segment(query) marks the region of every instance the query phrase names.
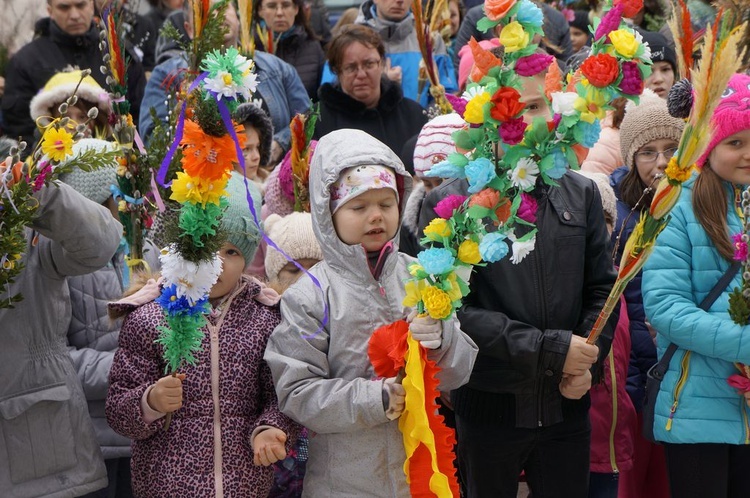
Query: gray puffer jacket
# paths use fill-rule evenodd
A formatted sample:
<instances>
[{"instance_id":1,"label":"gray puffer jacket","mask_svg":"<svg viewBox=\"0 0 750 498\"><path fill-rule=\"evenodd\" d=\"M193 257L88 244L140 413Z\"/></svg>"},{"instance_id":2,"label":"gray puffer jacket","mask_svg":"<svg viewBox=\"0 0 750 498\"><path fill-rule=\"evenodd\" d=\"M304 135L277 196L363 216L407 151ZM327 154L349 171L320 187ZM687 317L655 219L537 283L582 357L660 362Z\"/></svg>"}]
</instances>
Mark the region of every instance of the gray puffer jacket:
<instances>
[{"instance_id":1,"label":"gray puffer jacket","mask_svg":"<svg viewBox=\"0 0 750 498\"><path fill-rule=\"evenodd\" d=\"M347 245L339 239L334 228L330 208L330 187L345 168L360 165L385 165L395 170L398 178L400 207L402 213L411 188L411 179L396 155L381 142L361 131L345 129L330 133L320 140L311 168L310 184L320 186L311 190L311 210L315 234L325 258L310 271L320 282L322 293L309 278L303 277L283 294L281 305L282 323L273 331L264 356L272 372L281 411L311 430L303 496L336 498L351 497L410 497L403 469L405 452L397 420L389 421L385 414L382 397L383 379L377 379L367 353L369 337L379 327L405 318L411 310L403 306L404 280L410 277L406 266L415 259L395 251L383 253L382 271L377 280L370 269L366 253L362 245ZM459 328L456 319L443 322L443 341L441 347L427 353L442 369L439 376L441 390L448 391L467 383L477 352L476 346ZM315 334L323 320L323 302L324 298L329 309L329 321L321 332ZM398 234L391 242L398 244Z\"/></svg>"},{"instance_id":2,"label":"gray puffer jacket","mask_svg":"<svg viewBox=\"0 0 750 498\"><path fill-rule=\"evenodd\" d=\"M68 277L71 305L71 318L67 335L70 355L83 387L98 441L105 459L124 457L130 456L130 440L114 432L107 423L105 416L105 402L109 384L109 373L118 341L122 319L111 320L106 312L108 302L120 299L125 289L123 274L127 269L124 259L124 252L118 250L105 267L92 273L76 276ZM144 257L152 271L159 271L158 248L147 240Z\"/></svg>"},{"instance_id":3,"label":"gray puffer jacket","mask_svg":"<svg viewBox=\"0 0 750 498\"><path fill-rule=\"evenodd\" d=\"M23 261L25 268L8 290L0 289L0 300L21 292L24 298L14 309L0 309L0 480L0 497L7 498L80 496L107 486L107 474L86 406L86 400L66 347L66 338L71 312L70 298L66 277L93 272L104 266L117 249L122 228L107 209L85 198L66 184L42 188L36 195L41 206L31 227L37 232L28 231Z\"/></svg>"}]
</instances>

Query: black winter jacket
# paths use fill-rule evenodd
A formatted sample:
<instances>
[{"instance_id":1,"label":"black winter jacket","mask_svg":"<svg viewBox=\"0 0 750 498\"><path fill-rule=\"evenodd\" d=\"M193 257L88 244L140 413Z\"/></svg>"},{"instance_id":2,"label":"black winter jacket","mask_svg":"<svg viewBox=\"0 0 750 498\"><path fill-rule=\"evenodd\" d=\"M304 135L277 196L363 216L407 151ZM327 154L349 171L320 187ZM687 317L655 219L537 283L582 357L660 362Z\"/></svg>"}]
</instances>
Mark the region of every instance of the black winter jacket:
<instances>
[{"instance_id":1,"label":"black winter jacket","mask_svg":"<svg viewBox=\"0 0 750 498\"><path fill-rule=\"evenodd\" d=\"M404 98L400 86L383 77L381 81L381 97L376 108L369 109L361 102L344 93L339 87L329 83L322 85L318 92L320 99L320 115L313 138L318 139L329 132L345 128L359 129L371 135L386 144L397 154L402 151L405 142L420 132L427 119L421 106L413 100Z\"/></svg>"},{"instance_id":2,"label":"black winter jacket","mask_svg":"<svg viewBox=\"0 0 750 498\"><path fill-rule=\"evenodd\" d=\"M559 387L572 333L582 336L590 331L617 277L608 252L609 235L606 230L600 196L593 182L585 177L569 172L559 180L559 187L554 188L541 184L533 192L538 202L535 249L518 264L512 264L508 256L499 262L476 268L470 280L471 290L458 314L462 328L480 348L469 383L451 394L456 414L485 423L498 423L508 427L537 428L584 416L590 404L588 395L578 401L562 398ZM444 183L427 196L422 206L420 225L422 229L435 217L434 207L439 200L451 194L467 195L467 182L454 180ZM608 353L618 316L614 312L598 342L600 363Z\"/></svg>"},{"instance_id":3,"label":"black winter jacket","mask_svg":"<svg viewBox=\"0 0 750 498\"><path fill-rule=\"evenodd\" d=\"M6 134L12 137L22 136L30 147L34 141L35 124L31 118L29 110L31 100L53 75L68 66L76 66L80 69L91 69L91 76L106 90L106 78L99 69L103 64L101 52L99 48L99 30L93 25L85 35L71 36L64 32L49 17L37 21L35 28L35 39L20 49L11 59L7 68L5 93L2 98L2 111ZM143 69L135 53L130 52L131 62L127 69L128 87L127 98L131 105L134 122L138 122L138 115L146 81Z\"/></svg>"},{"instance_id":4,"label":"black winter jacket","mask_svg":"<svg viewBox=\"0 0 750 498\"><path fill-rule=\"evenodd\" d=\"M319 41L309 37L302 26L295 26L290 34L279 40L275 55L295 68L308 94L312 100L317 101L317 94L325 62L325 55ZM258 45L261 50L262 45Z\"/></svg>"}]
</instances>

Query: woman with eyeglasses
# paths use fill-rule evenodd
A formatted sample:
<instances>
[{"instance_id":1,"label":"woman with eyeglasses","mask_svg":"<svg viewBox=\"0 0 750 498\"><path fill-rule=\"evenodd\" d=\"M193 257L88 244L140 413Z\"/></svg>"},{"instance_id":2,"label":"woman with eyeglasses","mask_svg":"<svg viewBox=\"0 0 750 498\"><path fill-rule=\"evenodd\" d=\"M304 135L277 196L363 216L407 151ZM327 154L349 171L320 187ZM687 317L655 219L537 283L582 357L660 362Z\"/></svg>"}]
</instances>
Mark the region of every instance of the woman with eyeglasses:
<instances>
[{"instance_id":1,"label":"woman with eyeglasses","mask_svg":"<svg viewBox=\"0 0 750 498\"><path fill-rule=\"evenodd\" d=\"M385 47L378 33L368 27L360 25L349 25L332 39L328 49L329 65L338 78L336 82L323 84L318 93L320 100L320 118L317 124L314 138L318 139L329 132L344 128L359 129L382 141L398 154L402 151L405 142L419 133L427 118L419 104L411 99L404 98L400 85L383 76L386 66Z\"/></svg>"},{"instance_id":2,"label":"woman with eyeglasses","mask_svg":"<svg viewBox=\"0 0 750 498\"><path fill-rule=\"evenodd\" d=\"M670 115L667 109L666 101L650 90L645 89L638 105L630 103L626 106L624 117L620 126L620 149L625 165L615 170L609 178L617 197L617 223L612 235L614 247L613 262L619 264L625 245L632 233L643 211L648 209L659 181L669 161L676 151L684 126L683 121ZM642 409L648 369L656 362L656 347L650 326L646 320L641 292L641 272L627 286L624 294L630 321L631 353L628 373L627 390L637 411L638 428L635 435L633 465L631 470L621 472L619 485L620 495L629 497L667 498L669 494L663 448L648 441L642 437Z\"/></svg>"},{"instance_id":3,"label":"woman with eyeglasses","mask_svg":"<svg viewBox=\"0 0 750 498\"><path fill-rule=\"evenodd\" d=\"M257 49L273 54L293 66L296 70L311 99L317 100L317 92L320 81L325 60L325 56L318 37L311 27L304 0L254 0L254 10L259 18L259 28L256 33L256 45Z\"/></svg>"}]
</instances>

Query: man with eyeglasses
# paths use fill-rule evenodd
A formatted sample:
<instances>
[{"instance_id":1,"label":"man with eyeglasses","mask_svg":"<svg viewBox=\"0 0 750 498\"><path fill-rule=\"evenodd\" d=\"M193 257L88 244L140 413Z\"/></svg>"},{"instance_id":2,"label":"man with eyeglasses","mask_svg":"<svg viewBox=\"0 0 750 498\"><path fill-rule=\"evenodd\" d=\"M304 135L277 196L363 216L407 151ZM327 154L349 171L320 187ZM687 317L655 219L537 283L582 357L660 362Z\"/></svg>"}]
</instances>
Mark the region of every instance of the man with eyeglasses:
<instances>
[{"instance_id":1,"label":"man with eyeglasses","mask_svg":"<svg viewBox=\"0 0 750 498\"><path fill-rule=\"evenodd\" d=\"M400 82L404 97L417 101L425 108L431 100L428 81L420 88L419 69L422 58L417 39L413 16L410 11L411 2L404 0L364 0L354 24L364 25L374 29L381 37L386 49L385 74L393 81ZM456 74L442 38L437 37L433 46L433 55L441 84L445 87L447 93L454 93L458 88ZM328 83L336 78L326 65L321 83Z\"/></svg>"}]
</instances>

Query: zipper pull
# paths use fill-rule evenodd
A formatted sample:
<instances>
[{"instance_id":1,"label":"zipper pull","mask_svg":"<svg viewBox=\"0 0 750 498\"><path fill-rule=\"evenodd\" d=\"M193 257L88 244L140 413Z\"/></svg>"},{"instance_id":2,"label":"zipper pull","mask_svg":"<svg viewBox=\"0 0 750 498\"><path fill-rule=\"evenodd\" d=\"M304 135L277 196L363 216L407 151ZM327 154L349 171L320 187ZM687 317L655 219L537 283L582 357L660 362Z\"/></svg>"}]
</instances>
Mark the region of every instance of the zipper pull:
<instances>
[{"instance_id":1,"label":"zipper pull","mask_svg":"<svg viewBox=\"0 0 750 498\"><path fill-rule=\"evenodd\" d=\"M380 281L376 282L378 283L379 291L382 297L385 297L386 295L386 294L385 290Z\"/></svg>"},{"instance_id":2,"label":"zipper pull","mask_svg":"<svg viewBox=\"0 0 750 498\"><path fill-rule=\"evenodd\" d=\"M671 430L673 419L678 403L679 402L675 401L672 406L670 410L670 415L666 425L666 430L669 431Z\"/></svg>"}]
</instances>

